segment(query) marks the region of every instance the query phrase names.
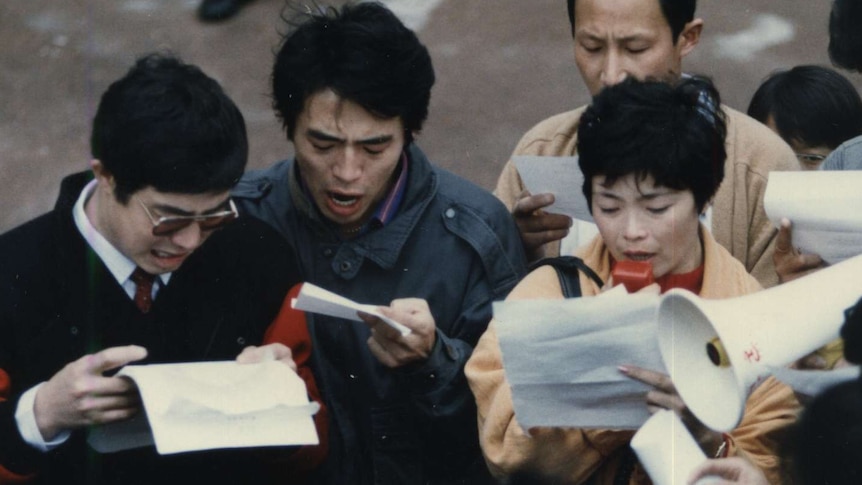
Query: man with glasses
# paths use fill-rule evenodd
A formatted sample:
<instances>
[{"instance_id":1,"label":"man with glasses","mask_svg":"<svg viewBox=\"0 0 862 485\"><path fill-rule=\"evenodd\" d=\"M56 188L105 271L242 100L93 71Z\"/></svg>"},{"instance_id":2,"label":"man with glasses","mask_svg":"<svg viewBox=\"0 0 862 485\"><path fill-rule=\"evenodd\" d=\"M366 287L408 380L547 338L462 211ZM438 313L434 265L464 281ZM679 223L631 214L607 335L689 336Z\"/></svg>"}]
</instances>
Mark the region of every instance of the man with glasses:
<instances>
[{"instance_id":1,"label":"man with glasses","mask_svg":"<svg viewBox=\"0 0 862 485\"><path fill-rule=\"evenodd\" d=\"M260 347L289 287L299 280L293 254L267 225L247 217L239 219L228 191L242 175L247 161L247 139L242 114L216 83L197 68L168 56L153 55L141 58L125 76L111 85L102 97L93 123L91 171L66 177L54 210L0 236L0 482L28 477L37 483L89 484L180 483L271 483L260 450L195 452L161 457L152 446L108 454L97 454L87 443L87 427L125 420L143 411L133 383L112 373L124 364L226 360L253 362L271 356L297 369L287 340ZM312 381L306 379L311 395L317 395Z\"/></svg>"}]
</instances>

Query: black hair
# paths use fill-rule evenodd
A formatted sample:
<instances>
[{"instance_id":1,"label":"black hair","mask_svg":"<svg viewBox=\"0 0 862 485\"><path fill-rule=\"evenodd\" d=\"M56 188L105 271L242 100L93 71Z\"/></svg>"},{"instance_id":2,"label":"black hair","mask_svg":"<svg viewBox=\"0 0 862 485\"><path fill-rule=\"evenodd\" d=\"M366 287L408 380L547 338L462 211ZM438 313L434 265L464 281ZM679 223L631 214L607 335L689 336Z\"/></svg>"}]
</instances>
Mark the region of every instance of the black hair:
<instances>
[{"instance_id":1,"label":"black hair","mask_svg":"<svg viewBox=\"0 0 862 485\"><path fill-rule=\"evenodd\" d=\"M807 406L794 430L794 434L790 451L791 468L794 472L794 482L806 484L853 485L862 483L862 384L858 379L834 386L821 393Z\"/></svg>"},{"instance_id":2,"label":"black hair","mask_svg":"<svg viewBox=\"0 0 862 485\"><path fill-rule=\"evenodd\" d=\"M685 25L693 20L696 8L696 0L654 0L659 2L664 17L667 21L672 33L673 43L676 44L679 37L685 27ZM574 35L575 17L575 0L567 0L567 6L568 16L570 23L572 35Z\"/></svg>"},{"instance_id":3,"label":"black hair","mask_svg":"<svg viewBox=\"0 0 862 485\"><path fill-rule=\"evenodd\" d=\"M821 66L805 65L771 74L755 92L748 107L748 115L765 124L771 116L780 136L786 141L799 142L811 147L824 146L833 149L845 141L862 134L862 100L852 83L834 70Z\"/></svg>"},{"instance_id":4,"label":"black hair","mask_svg":"<svg viewBox=\"0 0 862 485\"><path fill-rule=\"evenodd\" d=\"M860 298L854 306L845 310L845 321L841 329L841 337L844 342L844 356L847 361L857 365L862 363L862 298Z\"/></svg>"},{"instance_id":5,"label":"black hair","mask_svg":"<svg viewBox=\"0 0 862 485\"><path fill-rule=\"evenodd\" d=\"M304 109L307 98L329 88L341 98L356 103L374 115L384 119L399 117L404 125L406 143L412 142L412 132L418 132L427 116L431 90L436 78L428 50L418 39L390 10L378 3L345 4L339 11L333 7L308 9L287 22L292 28L283 39L272 73L272 87L275 109L283 124L289 139L293 139L297 118Z\"/></svg>"},{"instance_id":6,"label":"black hair","mask_svg":"<svg viewBox=\"0 0 862 485\"><path fill-rule=\"evenodd\" d=\"M834 65L850 70L862 72L862 31L860 27L862 23L862 3L857 0L834 0L831 11L829 22L829 41L828 50L830 58Z\"/></svg>"},{"instance_id":7,"label":"black hair","mask_svg":"<svg viewBox=\"0 0 862 485\"><path fill-rule=\"evenodd\" d=\"M150 54L138 59L125 76L111 84L102 96L93 123L91 138L91 153L114 178L116 199L124 205L134 192L149 186L161 192L194 194L228 190L239 180L245 168L248 156L248 144L244 120L240 111L217 83L198 68L168 54Z\"/></svg>"},{"instance_id":8,"label":"black hair","mask_svg":"<svg viewBox=\"0 0 862 485\"><path fill-rule=\"evenodd\" d=\"M610 182L629 174L636 174L642 179L651 175L656 184L677 190L692 190L697 210L701 212L717 190L724 176L726 125L724 114L721 110L719 94L710 81L703 78L685 78L675 85L653 81L639 81L630 77L621 83L604 88L593 100L580 119L577 148L580 167L584 175L583 191L592 211L592 178L602 174Z\"/></svg>"}]
</instances>

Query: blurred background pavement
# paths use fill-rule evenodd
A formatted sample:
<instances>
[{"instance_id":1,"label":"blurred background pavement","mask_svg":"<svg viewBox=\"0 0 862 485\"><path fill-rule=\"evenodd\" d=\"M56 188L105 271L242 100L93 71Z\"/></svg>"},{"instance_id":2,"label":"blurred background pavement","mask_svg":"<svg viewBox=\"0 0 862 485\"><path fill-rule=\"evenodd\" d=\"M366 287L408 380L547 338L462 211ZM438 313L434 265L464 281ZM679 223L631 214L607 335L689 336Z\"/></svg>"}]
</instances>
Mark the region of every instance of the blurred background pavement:
<instances>
[{"instance_id":1,"label":"blurred background pavement","mask_svg":"<svg viewBox=\"0 0 862 485\"><path fill-rule=\"evenodd\" d=\"M291 150L270 107L268 80L274 53L284 26L279 17L285 0L257 0L246 5L236 17L219 24L202 24L195 16L198 0L7 0L0 3L0 165L0 232L52 208L63 175L88 168L90 122L102 91L129 68L137 56L155 50L170 50L217 79L245 114L251 141L250 168L263 167L291 155ZM564 0L390 0L385 2L415 30L431 52L437 74L429 119L418 141L433 161L489 189L522 134L542 118L588 103L589 98L574 65ZM706 21L701 43L684 62L686 72L709 75L715 80L727 104L744 111L756 87L771 71L800 64L830 65L827 53L829 0L700 0L697 14ZM859 88L861 76L841 71ZM344 2L316 0L322 4L340 4Z\"/></svg>"}]
</instances>

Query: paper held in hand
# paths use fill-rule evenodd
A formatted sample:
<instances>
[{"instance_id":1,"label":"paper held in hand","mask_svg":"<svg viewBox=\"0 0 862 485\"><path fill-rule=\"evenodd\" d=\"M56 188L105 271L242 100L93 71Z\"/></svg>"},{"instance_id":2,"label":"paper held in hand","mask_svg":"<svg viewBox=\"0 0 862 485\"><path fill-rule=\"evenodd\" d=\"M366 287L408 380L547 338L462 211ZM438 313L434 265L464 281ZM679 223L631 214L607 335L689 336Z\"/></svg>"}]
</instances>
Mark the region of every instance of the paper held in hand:
<instances>
[{"instance_id":1,"label":"paper held in hand","mask_svg":"<svg viewBox=\"0 0 862 485\"><path fill-rule=\"evenodd\" d=\"M817 254L829 264L835 264L862 253L862 213L859 209L862 204L862 171L805 171L801 172L776 172L770 173L764 197L764 208L771 221L779 228L781 218L786 217L792 222L792 244L803 252Z\"/></svg>"},{"instance_id":2,"label":"paper held in hand","mask_svg":"<svg viewBox=\"0 0 862 485\"><path fill-rule=\"evenodd\" d=\"M107 453L154 444L160 454L223 448L318 444L318 438L312 416L319 410L319 405L308 400L306 386L300 377L284 363L273 361L256 364L239 364L233 361L174 364L128 365L117 374L134 380L140 392L145 412L131 420L98 427L91 431L88 441L96 451Z\"/></svg>"},{"instance_id":3,"label":"paper held in hand","mask_svg":"<svg viewBox=\"0 0 862 485\"><path fill-rule=\"evenodd\" d=\"M297 297L291 301L292 308L308 312L356 321L362 321L358 316L358 311L379 318L388 325L400 332L402 336L407 336L412 332L409 328L385 316L377 310L377 305L360 304L310 283L304 283Z\"/></svg>"}]
</instances>

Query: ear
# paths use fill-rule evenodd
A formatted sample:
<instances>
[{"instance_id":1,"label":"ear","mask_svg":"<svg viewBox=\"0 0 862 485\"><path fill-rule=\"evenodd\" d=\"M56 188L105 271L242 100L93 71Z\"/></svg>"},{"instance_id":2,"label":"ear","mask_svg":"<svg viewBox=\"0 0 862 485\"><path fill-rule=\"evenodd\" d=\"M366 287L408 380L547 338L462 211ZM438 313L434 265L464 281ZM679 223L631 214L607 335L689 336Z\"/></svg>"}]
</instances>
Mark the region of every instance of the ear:
<instances>
[{"instance_id":1,"label":"ear","mask_svg":"<svg viewBox=\"0 0 862 485\"><path fill-rule=\"evenodd\" d=\"M115 189L115 180L113 176L104 166L100 160L96 159L92 159L90 162L90 166L98 185L97 189L106 190L110 193Z\"/></svg>"},{"instance_id":2,"label":"ear","mask_svg":"<svg viewBox=\"0 0 862 485\"><path fill-rule=\"evenodd\" d=\"M703 28L703 20L699 18L696 18L685 25L677 40L677 45L681 59L693 50L699 42Z\"/></svg>"}]
</instances>

